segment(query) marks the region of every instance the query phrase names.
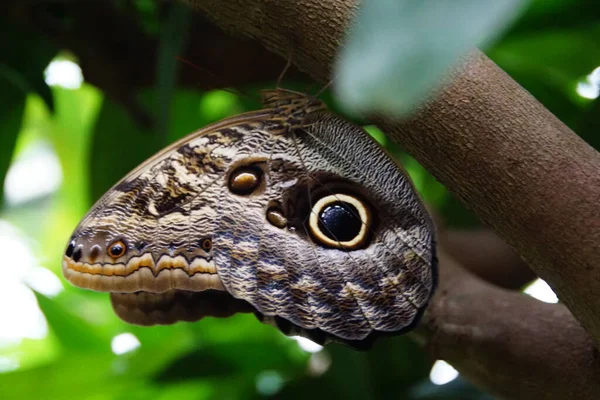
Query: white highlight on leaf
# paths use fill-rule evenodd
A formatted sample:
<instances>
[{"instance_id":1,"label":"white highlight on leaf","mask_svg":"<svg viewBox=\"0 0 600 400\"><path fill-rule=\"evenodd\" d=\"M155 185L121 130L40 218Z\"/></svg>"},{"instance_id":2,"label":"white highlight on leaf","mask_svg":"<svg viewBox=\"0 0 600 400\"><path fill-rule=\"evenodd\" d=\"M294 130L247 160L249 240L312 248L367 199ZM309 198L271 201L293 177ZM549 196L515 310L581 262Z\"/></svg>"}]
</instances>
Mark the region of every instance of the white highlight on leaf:
<instances>
[{"instance_id":1,"label":"white highlight on leaf","mask_svg":"<svg viewBox=\"0 0 600 400\"><path fill-rule=\"evenodd\" d=\"M326 373L329 369L332 363L332 359L328 353L324 351L320 351L311 355L309 361L307 374L313 377L317 377L322 375Z\"/></svg>"},{"instance_id":2,"label":"white highlight on leaf","mask_svg":"<svg viewBox=\"0 0 600 400\"><path fill-rule=\"evenodd\" d=\"M581 97L589 99L595 99L600 97L600 67L596 67L586 78L586 81L578 83L577 88L577 92Z\"/></svg>"},{"instance_id":3,"label":"white highlight on leaf","mask_svg":"<svg viewBox=\"0 0 600 400\"><path fill-rule=\"evenodd\" d=\"M55 275L50 271L39 272L43 269L39 264L31 249L29 244L18 230L7 222L0 220L0 252L3 258L0 268L0 325L0 347L16 345L24 338L39 339L45 338L49 330L46 321L38 305L34 294L27 284L33 282L41 293L55 294L62 290L62 286ZM38 279L42 275L46 278L52 275L48 282L43 282Z\"/></svg>"},{"instance_id":4,"label":"white highlight on leaf","mask_svg":"<svg viewBox=\"0 0 600 400\"><path fill-rule=\"evenodd\" d=\"M58 86L67 89L79 89L84 81L82 71L78 64L68 60L52 60L44 72L45 80L46 84L50 86Z\"/></svg>"},{"instance_id":5,"label":"white highlight on leaf","mask_svg":"<svg viewBox=\"0 0 600 400\"><path fill-rule=\"evenodd\" d=\"M62 170L59 159L51 145L42 141L38 141L25 148L13 163L9 169L4 184L4 188L5 198L8 205L14 206L52 194L58 190L62 181Z\"/></svg>"},{"instance_id":6,"label":"white highlight on leaf","mask_svg":"<svg viewBox=\"0 0 600 400\"><path fill-rule=\"evenodd\" d=\"M0 373L8 372L13 371L19 368L19 363L17 359L10 357L0 356Z\"/></svg>"},{"instance_id":7,"label":"white highlight on leaf","mask_svg":"<svg viewBox=\"0 0 600 400\"><path fill-rule=\"evenodd\" d=\"M546 282L538 278L525 289L524 293L525 293L537 299L547 303L558 303L558 298L554 292Z\"/></svg>"},{"instance_id":8,"label":"white highlight on leaf","mask_svg":"<svg viewBox=\"0 0 600 400\"><path fill-rule=\"evenodd\" d=\"M35 266L30 269L24 277L23 280L29 287L39 293L49 297L55 297L63 290L63 286L59 278L53 272L48 269L43 267Z\"/></svg>"},{"instance_id":9,"label":"white highlight on leaf","mask_svg":"<svg viewBox=\"0 0 600 400\"><path fill-rule=\"evenodd\" d=\"M437 360L434 364L430 372L430 381L437 385L443 385L448 383L456 379L459 375L458 371L445 361L441 360Z\"/></svg>"},{"instance_id":10,"label":"white highlight on leaf","mask_svg":"<svg viewBox=\"0 0 600 400\"><path fill-rule=\"evenodd\" d=\"M139 340L136 336L131 333L123 333L113 337L111 343L111 347L113 354L120 355L128 353L138 348L141 344Z\"/></svg>"},{"instance_id":11,"label":"white highlight on leaf","mask_svg":"<svg viewBox=\"0 0 600 400\"><path fill-rule=\"evenodd\" d=\"M321 351L324 347L306 338L299 336L292 336L291 338L297 341L297 342L301 349L307 352L311 353L315 353Z\"/></svg>"},{"instance_id":12,"label":"white highlight on leaf","mask_svg":"<svg viewBox=\"0 0 600 400\"><path fill-rule=\"evenodd\" d=\"M342 51L334 72L335 88L339 99L347 109L358 112L382 112L397 116L405 116L411 112L430 95L453 64L475 46L488 44L517 16L526 0L365 0L347 41Z\"/></svg>"}]
</instances>

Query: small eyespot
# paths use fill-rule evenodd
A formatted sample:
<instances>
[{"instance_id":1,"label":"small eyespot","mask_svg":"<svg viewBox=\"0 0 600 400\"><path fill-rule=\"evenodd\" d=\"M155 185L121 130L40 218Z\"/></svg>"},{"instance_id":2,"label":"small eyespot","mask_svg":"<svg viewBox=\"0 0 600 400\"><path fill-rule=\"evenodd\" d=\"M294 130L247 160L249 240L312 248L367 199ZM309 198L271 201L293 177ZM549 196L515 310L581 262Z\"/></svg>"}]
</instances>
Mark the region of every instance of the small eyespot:
<instances>
[{"instance_id":1,"label":"small eyespot","mask_svg":"<svg viewBox=\"0 0 600 400\"><path fill-rule=\"evenodd\" d=\"M116 259L122 256L123 256L126 251L126 246L124 242L120 240L117 241L112 243L108 248L108 255L113 258Z\"/></svg>"},{"instance_id":2,"label":"small eyespot","mask_svg":"<svg viewBox=\"0 0 600 400\"><path fill-rule=\"evenodd\" d=\"M266 216L268 222L274 226L282 229L286 227L288 222L281 208L277 206L272 206L267 209Z\"/></svg>"},{"instance_id":3,"label":"small eyespot","mask_svg":"<svg viewBox=\"0 0 600 400\"><path fill-rule=\"evenodd\" d=\"M82 251L81 247L78 247L73 253L72 257L73 261L77 262L81 259L82 255Z\"/></svg>"},{"instance_id":4,"label":"small eyespot","mask_svg":"<svg viewBox=\"0 0 600 400\"><path fill-rule=\"evenodd\" d=\"M147 243L143 241L139 241L135 246L138 252L141 252L146 248L147 244Z\"/></svg>"},{"instance_id":5,"label":"small eyespot","mask_svg":"<svg viewBox=\"0 0 600 400\"><path fill-rule=\"evenodd\" d=\"M212 248L212 240L209 238L205 238L201 240L200 244L201 248L207 252L209 252Z\"/></svg>"},{"instance_id":6,"label":"small eyespot","mask_svg":"<svg viewBox=\"0 0 600 400\"><path fill-rule=\"evenodd\" d=\"M316 242L324 246L349 250L355 250L364 247L367 243L371 229L372 221L372 216L368 205L363 201L353 196L345 194L332 194L319 199L312 208L308 226L311 233Z\"/></svg>"},{"instance_id":7,"label":"small eyespot","mask_svg":"<svg viewBox=\"0 0 600 400\"><path fill-rule=\"evenodd\" d=\"M68 257L72 257L75 247L75 242L74 240L70 242L66 250L65 255Z\"/></svg>"},{"instance_id":8,"label":"small eyespot","mask_svg":"<svg viewBox=\"0 0 600 400\"><path fill-rule=\"evenodd\" d=\"M244 166L233 171L230 176L228 184L229 190L233 193L242 196L248 195L254 192L260 185L263 174L263 172L258 166Z\"/></svg>"},{"instance_id":9,"label":"small eyespot","mask_svg":"<svg viewBox=\"0 0 600 400\"><path fill-rule=\"evenodd\" d=\"M90 262L94 263L100 254L101 250L100 246L96 244L97 245L92 246L89 253L89 258Z\"/></svg>"}]
</instances>

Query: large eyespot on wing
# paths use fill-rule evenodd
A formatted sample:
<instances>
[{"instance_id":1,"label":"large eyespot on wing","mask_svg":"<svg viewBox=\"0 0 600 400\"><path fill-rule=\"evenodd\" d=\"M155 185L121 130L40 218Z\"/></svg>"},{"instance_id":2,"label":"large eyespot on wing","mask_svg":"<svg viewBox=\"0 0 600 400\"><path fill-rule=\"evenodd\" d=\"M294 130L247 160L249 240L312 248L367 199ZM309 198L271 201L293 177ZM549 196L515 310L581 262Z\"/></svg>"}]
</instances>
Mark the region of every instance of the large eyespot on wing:
<instances>
[{"instance_id":1,"label":"large eyespot on wing","mask_svg":"<svg viewBox=\"0 0 600 400\"><path fill-rule=\"evenodd\" d=\"M307 154L311 149L322 156L322 169L339 174L354 184L355 190L362 192L372 205L377 222L370 244L364 250L352 253L356 264L369 265L367 269L358 268L348 272L348 285L357 289L354 293L359 303L364 304L365 316L375 331L385 332L406 331L415 326L434 292L437 279L434 228L433 222L408 177L400 167L359 127L329 114L323 114L300 139L304 141ZM316 179L315 185L323 187L323 183ZM375 291L368 285L369 281L375 284ZM379 303L386 305L371 307L370 305Z\"/></svg>"},{"instance_id":2,"label":"large eyespot on wing","mask_svg":"<svg viewBox=\"0 0 600 400\"><path fill-rule=\"evenodd\" d=\"M423 312L435 288L436 277L434 229L431 220L408 178L401 169L362 129L329 114L322 114L312 122L306 132L297 131L276 143L266 168L267 190L242 202L239 198L227 197L226 206L239 213L252 210L250 219L221 221L220 232L214 239L218 244L215 259L220 266L219 275L226 289L235 297L248 301L269 321L285 320L305 330L318 330L331 337L356 345L370 343L378 335L402 333L413 328ZM255 226L263 227L258 233Z\"/></svg>"},{"instance_id":3,"label":"large eyespot on wing","mask_svg":"<svg viewBox=\"0 0 600 400\"><path fill-rule=\"evenodd\" d=\"M224 290L212 258L212 237L215 230L216 210L220 192L225 187L226 171L235 160L253 152L260 140L265 140L266 136L255 137L253 130L261 125L251 115L232 118L208 127L168 147L130 173L103 196L80 223L70 240L63 257L63 274L70 282L80 287L100 291L131 293L141 291L161 293L176 289L189 291Z\"/></svg>"},{"instance_id":4,"label":"large eyespot on wing","mask_svg":"<svg viewBox=\"0 0 600 400\"><path fill-rule=\"evenodd\" d=\"M355 196L344 193L337 193L333 191L318 199L311 208L308 218L308 229L315 241L322 246L346 250L356 250L366 245L374 229L372 213L368 204Z\"/></svg>"}]
</instances>

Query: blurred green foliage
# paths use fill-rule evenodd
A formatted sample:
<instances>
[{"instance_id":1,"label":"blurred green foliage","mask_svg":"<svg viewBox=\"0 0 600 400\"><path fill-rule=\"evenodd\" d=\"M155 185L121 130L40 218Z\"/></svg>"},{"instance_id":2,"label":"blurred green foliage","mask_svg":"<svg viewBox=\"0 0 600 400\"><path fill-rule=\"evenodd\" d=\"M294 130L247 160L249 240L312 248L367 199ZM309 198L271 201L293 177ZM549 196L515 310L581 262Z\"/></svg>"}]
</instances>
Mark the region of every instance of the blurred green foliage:
<instances>
[{"instance_id":1,"label":"blurred green foliage","mask_svg":"<svg viewBox=\"0 0 600 400\"><path fill-rule=\"evenodd\" d=\"M34 338L10 336L10 332L28 317L24 305L5 297L0 304L0 399L119 399L308 398L490 399L460 378L444 386L434 386L427 377L433 362L425 351L404 336L379 341L371 352L359 353L334 345L313 354L302 349L297 342L247 315L160 327L146 328L127 325L114 316L107 295L76 289L62 280L60 266L63 249L74 226L101 194L128 171L167 144L217 119L258 107L258 101L226 92L205 92L176 88L174 76L182 66L172 62L184 42L185 11L174 9L164 18L158 18L154 1L135 1L142 28L148 33L161 36L156 85L136 94L139 105L158 122L145 126L126 109L87 83L77 89L49 88L42 78L48 62L61 51L33 32L23 31L0 18L4 30L0 34L0 178L36 144L47 143L56 154L62 171L62 182L55 192L18 203L4 201L0 218L18 229L19 235L30 247L40 265L60 277L64 288L58 295L34 294L47 325L48 333ZM598 149L598 100L583 99L575 89L600 62L597 40L600 32L600 2L581 0L534 0L523 17L486 53L554 113ZM369 132L403 163L426 201L434 205L453 226L467 226L477 222L431 175L374 127L368 127ZM111 349L116 335L131 333L141 342L139 348L118 356ZM20 283L9 275L26 267L6 262L0 266L5 286ZM1 319L14 309L24 320ZM325 97L333 110L337 109L329 93ZM255 94L256 86L244 91ZM274 81L261 87L273 87Z\"/></svg>"},{"instance_id":2,"label":"blurred green foliage","mask_svg":"<svg viewBox=\"0 0 600 400\"><path fill-rule=\"evenodd\" d=\"M429 93L433 92L448 69L475 45L484 45L492 41L502 33L509 23L516 20L530 0L455 0L451 2L434 0L363 0L361 4L361 10L353 22L344 46L340 50L333 73L336 77L335 88L340 101L345 107L358 113L371 114L375 112L389 114L399 117L407 117L427 99Z\"/></svg>"}]
</instances>

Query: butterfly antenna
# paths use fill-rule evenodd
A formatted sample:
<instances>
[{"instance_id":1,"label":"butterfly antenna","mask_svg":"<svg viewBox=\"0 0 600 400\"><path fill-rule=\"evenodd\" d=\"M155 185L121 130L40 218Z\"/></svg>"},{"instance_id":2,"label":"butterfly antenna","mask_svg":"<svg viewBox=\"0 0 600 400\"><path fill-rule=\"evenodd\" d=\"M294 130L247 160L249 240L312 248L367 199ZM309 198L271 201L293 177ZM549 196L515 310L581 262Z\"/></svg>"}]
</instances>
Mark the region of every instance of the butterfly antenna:
<instances>
[{"instance_id":1,"label":"butterfly antenna","mask_svg":"<svg viewBox=\"0 0 600 400\"><path fill-rule=\"evenodd\" d=\"M292 57L291 52L284 68L277 79L276 88L279 89L284 76L289 69L291 65L292 61Z\"/></svg>"},{"instance_id":2,"label":"butterfly antenna","mask_svg":"<svg viewBox=\"0 0 600 400\"><path fill-rule=\"evenodd\" d=\"M332 79L318 91L314 96L318 98L321 94L322 95L324 91L330 87L333 83L335 79Z\"/></svg>"}]
</instances>

